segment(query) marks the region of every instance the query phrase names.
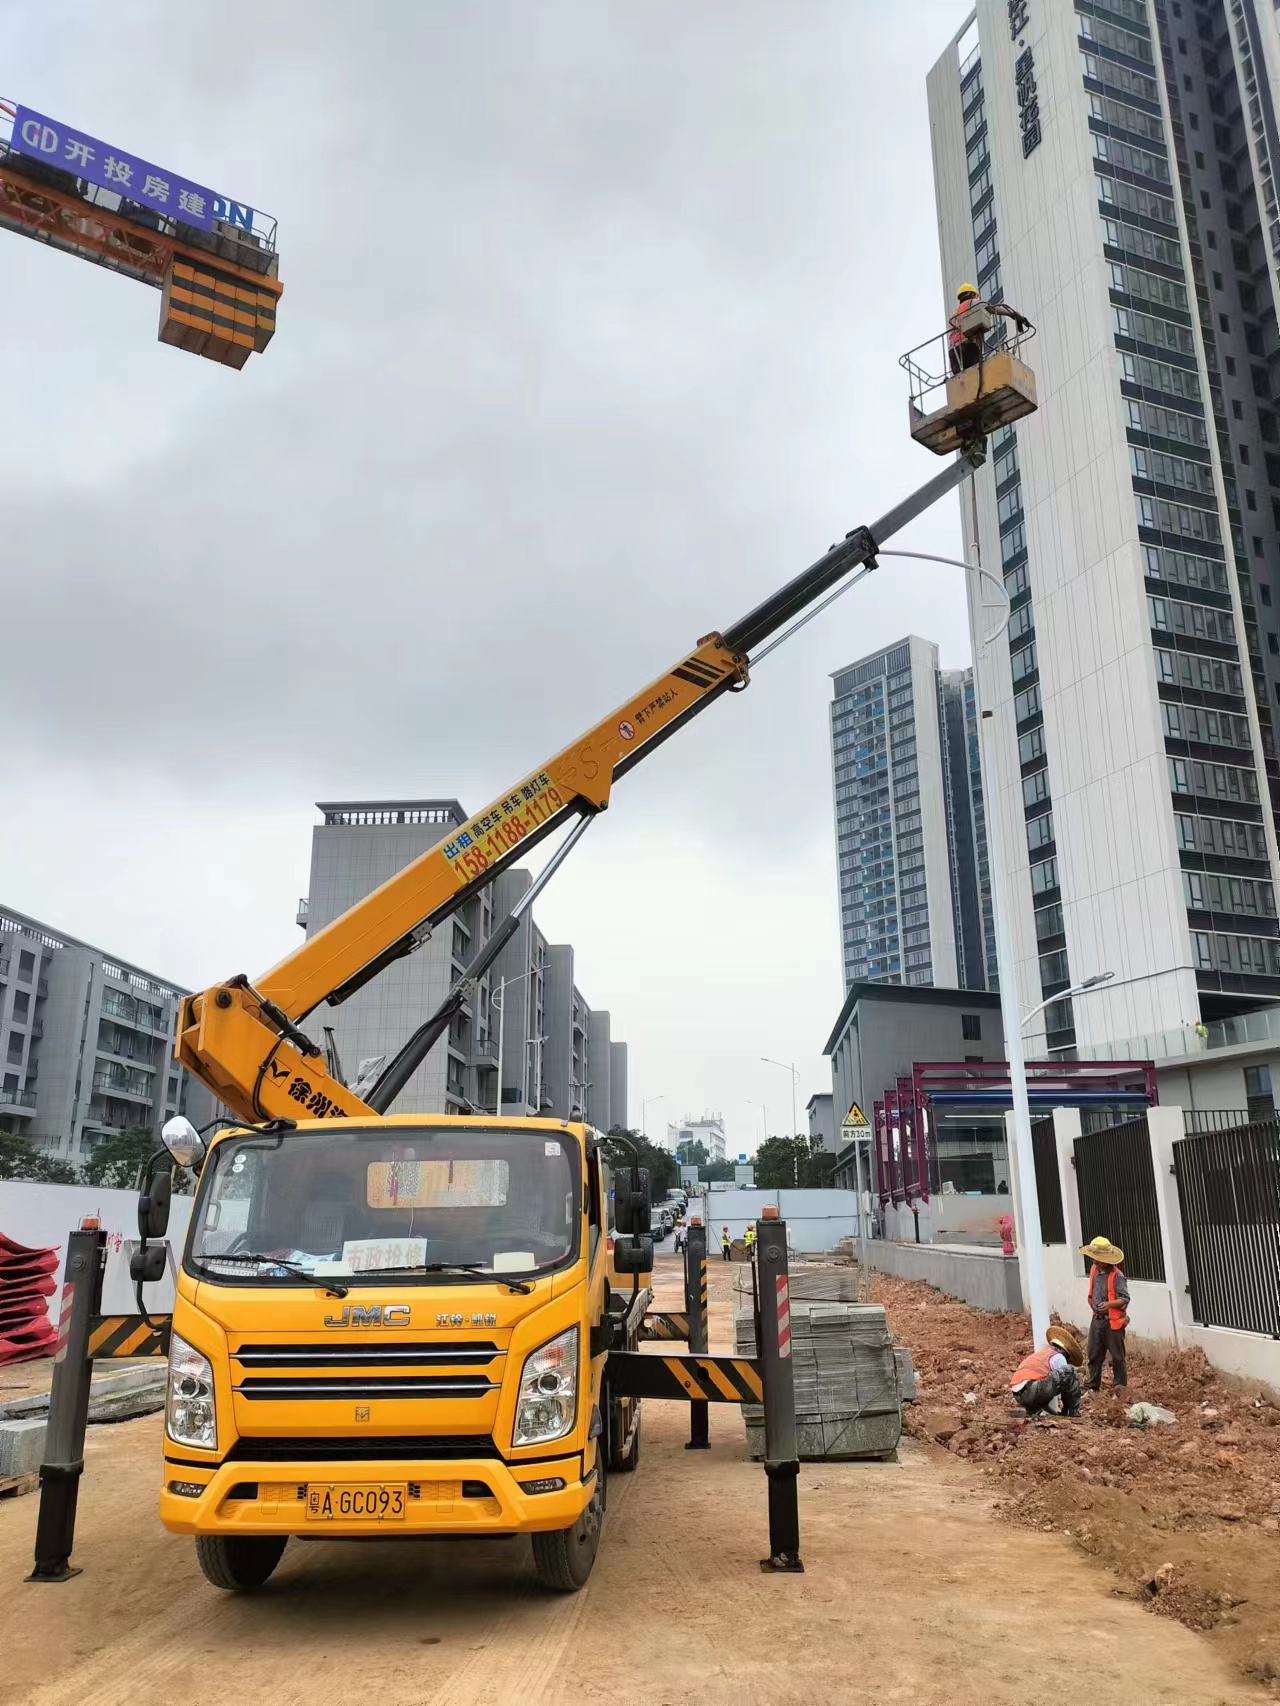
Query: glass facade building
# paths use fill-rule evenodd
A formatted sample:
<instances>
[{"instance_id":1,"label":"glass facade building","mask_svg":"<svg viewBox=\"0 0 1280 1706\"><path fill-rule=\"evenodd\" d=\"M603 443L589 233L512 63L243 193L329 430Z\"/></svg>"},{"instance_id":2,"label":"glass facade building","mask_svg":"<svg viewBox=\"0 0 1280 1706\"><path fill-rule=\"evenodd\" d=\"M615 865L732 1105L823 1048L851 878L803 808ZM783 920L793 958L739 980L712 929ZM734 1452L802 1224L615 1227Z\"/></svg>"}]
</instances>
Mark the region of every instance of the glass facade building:
<instances>
[{"instance_id":1,"label":"glass facade building","mask_svg":"<svg viewBox=\"0 0 1280 1706\"><path fill-rule=\"evenodd\" d=\"M970 672L940 672L936 644L911 636L836 673L831 711L831 749L843 967L846 988L859 981L980 988L988 987L990 901L980 788L975 798L976 742Z\"/></svg>"},{"instance_id":2,"label":"glass facade building","mask_svg":"<svg viewBox=\"0 0 1280 1706\"><path fill-rule=\"evenodd\" d=\"M994 435L972 508L962 506L969 551L1001 571L1014 609L992 691L999 775L987 804L1011 878L1019 988L1028 1005L1106 969L1115 986L1078 1001L1049 1000L1033 1042L1050 1053L1196 1025L1280 996L1280 936L1274 894L1280 777L1272 715L1280 700L1280 621L1271 614L1280 562L1280 346L1276 337L1280 220L1272 171L1280 29L1270 0L982 0L929 75L929 104L947 307L960 280L973 277L985 299L1011 301L1038 326L1026 353L1039 379L1040 412Z\"/></svg>"}]
</instances>

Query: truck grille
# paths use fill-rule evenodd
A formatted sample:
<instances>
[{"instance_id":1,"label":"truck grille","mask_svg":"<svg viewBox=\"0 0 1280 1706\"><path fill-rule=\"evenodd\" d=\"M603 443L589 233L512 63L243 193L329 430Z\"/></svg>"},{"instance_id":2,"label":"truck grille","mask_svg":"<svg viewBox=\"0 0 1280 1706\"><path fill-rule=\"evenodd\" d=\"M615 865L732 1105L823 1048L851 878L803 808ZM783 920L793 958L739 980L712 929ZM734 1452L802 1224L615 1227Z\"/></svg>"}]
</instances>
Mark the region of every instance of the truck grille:
<instances>
[{"instance_id":1,"label":"truck grille","mask_svg":"<svg viewBox=\"0 0 1280 1706\"><path fill-rule=\"evenodd\" d=\"M501 1456L490 1434L476 1435L392 1436L252 1436L237 1438L224 1461L271 1463L361 1461L399 1461L476 1458L500 1460Z\"/></svg>"},{"instance_id":2,"label":"truck grille","mask_svg":"<svg viewBox=\"0 0 1280 1706\"><path fill-rule=\"evenodd\" d=\"M245 1367L273 1369L351 1367L375 1365L394 1367L419 1367L436 1365L469 1366L484 1364L505 1353L492 1341L452 1341L357 1340L348 1342L328 1341L316 1344L267 1344L245 1343L230 1354Z\"/></svg>"},{"instance_id":3,"label":"truck grille","mask_svg":"<svg viewBox=\"0 0 1280 1706\"><path fill-rule=\"evenodd\" d=\"M291 1379L247 1377L235 1389L241 1397L251 1400L304 1400L347 1398L446 1397L481 1397L498 1388L482 1375L407 1375L323 1377Z\"/></svg>"}]
</instances>

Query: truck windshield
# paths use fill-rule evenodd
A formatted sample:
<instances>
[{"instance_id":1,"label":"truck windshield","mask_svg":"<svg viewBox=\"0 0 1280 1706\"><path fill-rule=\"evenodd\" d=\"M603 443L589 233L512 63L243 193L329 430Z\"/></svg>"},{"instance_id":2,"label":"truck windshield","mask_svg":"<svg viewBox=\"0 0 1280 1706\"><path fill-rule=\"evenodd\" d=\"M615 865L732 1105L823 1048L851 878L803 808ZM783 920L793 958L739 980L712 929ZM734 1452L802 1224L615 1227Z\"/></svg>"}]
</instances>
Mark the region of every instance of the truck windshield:
<instances>
[{"instance_id":1,"label":"truck windshield","mask_svg":"<svg viewBox=\"0 0 1280 1706\"><path fill-rule=\"evenodd\" d=\"M579 1242L580 1164L577 1143L546 1128L405 1126L369 1129L341 1123L319 1130L228 1138L214 1148L204 1171L192 1220L186 1266L203 1279L303 1284L309 1275L355 1281L394 1270L410 1284L422 1269L422 1284L441 1279L440 1269L464 1266L501 1275L535 1275L574 1260Z\"/></svg>"}]
</instances>

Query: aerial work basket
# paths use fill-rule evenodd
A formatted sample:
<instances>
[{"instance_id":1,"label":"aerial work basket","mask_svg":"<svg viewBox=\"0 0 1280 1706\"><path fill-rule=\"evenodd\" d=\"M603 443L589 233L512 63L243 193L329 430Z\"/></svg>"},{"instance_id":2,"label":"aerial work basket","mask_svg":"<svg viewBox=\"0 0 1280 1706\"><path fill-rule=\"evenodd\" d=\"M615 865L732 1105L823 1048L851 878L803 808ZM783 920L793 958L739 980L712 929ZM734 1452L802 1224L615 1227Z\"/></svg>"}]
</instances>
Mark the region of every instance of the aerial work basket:
<instances>
[{"instance_id":1,"label":"aerial work basket","mask_svg":"<svg viewBox=\"0 0 1280 1706\"><path fill-rule=\"evenodd\" d=\"M1021 359L1021 347L1034 333L1033 326L1016 335L1003 319L993 327L993 317L985 306L977 303L961 323L963 328L981 335L970 344L969 357L974 363L954 372L950 332L931 338L899 359L910 380L909 412L911 436L936 454L948 455L1037 410L1035 375Z\"/></svg>"}]
</instances>

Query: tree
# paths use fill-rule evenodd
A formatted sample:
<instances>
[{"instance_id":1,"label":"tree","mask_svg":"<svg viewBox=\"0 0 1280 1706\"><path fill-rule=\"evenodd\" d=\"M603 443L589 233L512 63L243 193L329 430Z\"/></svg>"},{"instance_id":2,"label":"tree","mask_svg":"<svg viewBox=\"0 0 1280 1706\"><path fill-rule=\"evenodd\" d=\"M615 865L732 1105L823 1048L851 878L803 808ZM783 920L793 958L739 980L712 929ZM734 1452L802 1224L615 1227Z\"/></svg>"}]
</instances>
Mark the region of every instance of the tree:
<instances>
[{"instance_id":1,"label":"tree","mask_svg":"<svg viewBox=\"0 0 1280 1706\"><path fill-rule=\"evenodd\" d=\"M795 1137L773 1137L760 1145L755 1158L755 1179L757 1187L769 1189L804 1188L822 1188L831 1184L836 1157L823 1149L821 1138L803 1135Z\"/></svg>"},{"instance_id":2,"label":"tree","mask_svg":"<svg viewBox=\"0 0 1280 1706\"><path fill-rule=\"evenodd\" d=\"M725 1161L714 1161L700 1168L699 1175L701 1182L709 1183L714 1182L733 1181L735 1177L735 1162Z\"/></svg>"},{"instance_id":3,"label":"tree","mask_svg":"<svg viewBox=\"0 0 1280 1706\"><path fill-rule=\"evenodd\" d=\"M679 1162L685 1165L695 1165L701 1168L708 1164L709 1157L705 1145L701 1139L685 1141L677 1145L677 1154Z\"/></svg>"},{"instance_id":4,"label":"tree","mask_svg":"<svg viewBox=\"0 0 1280 1706\"><path fill-rule=\"evenodd\" d=\"M799 1182L799 1168L802 1157L797 1153L797 1139L773 1136L759 1146L755 1158L755 1183L757 1188L770 1189L795 1188Z\"/></svg>"},{"instance_id":5,"label":"tree","mask_svg":"<svg viewBox=\"0 0 1280 1706\"><path fill-rule=\"evenodd\" d=\"M102 1188L133 1189L141 1171L156 1147L153 1134L145 1128L128 1128L118 1132L95 1147L85 1164L84 1177L86 1183Z\"/></svg>"},{"instance_id":6,"label":"tree","mask_svg":"<svg viewBox=\"0 0 1280 1706\"><path fill-rule=\"evenodd\" d=\"M0 1179L22 1180L58 1184L74 1184L78 1182L78 1175L73 1165L43 1152L22 1136L0 1132Z\"/></svg>"}]
</instances>

